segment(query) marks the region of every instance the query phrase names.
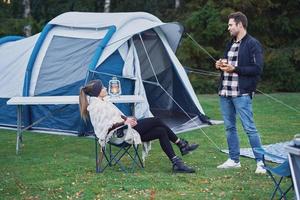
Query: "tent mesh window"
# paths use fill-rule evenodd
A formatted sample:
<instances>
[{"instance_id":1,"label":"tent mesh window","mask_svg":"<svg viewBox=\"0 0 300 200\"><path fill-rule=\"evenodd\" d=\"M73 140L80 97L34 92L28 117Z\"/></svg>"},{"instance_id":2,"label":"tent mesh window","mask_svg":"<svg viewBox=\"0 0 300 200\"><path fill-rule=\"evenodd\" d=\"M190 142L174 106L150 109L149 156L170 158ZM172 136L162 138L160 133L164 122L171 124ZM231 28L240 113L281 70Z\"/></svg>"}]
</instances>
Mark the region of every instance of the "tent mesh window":
<instances>
[{"instance_id":1,"label":"tent mesh window","mask_svg":"<svg viewBox=\"0 0 300 200\"><path fill-rule=\"evenodd\" d=\"M51 41L47 50L40 69L34 93L35 96L48 96L71 95L78 95L80 86L84 85L86 75L88 67L97 48L102 40L75 38L58 36L54 36ZM79 109L78 105L44 105L42 106L31 106L31 122L35 121L43 117L47 113L52 113L51 117L50 117L33 127L34 129L62 131L69 132L76 132L80 130L82 125L79 114Z\"/></svg>"},{"instance_id":2,"label":"tent mesh window","mask_svg":"<svg viewBox=\"0 0 300 200\"><path fill-rule=\"evenodd\" d=\"M168 54L168 53L156 32L152 30L148 30L138 35L134 35L134 42L138 55L140 63L142 79L144 80L144 84L151 111L154 116L158 116L174 130L179 131L182 129L192 128L201 125L202 121L198 118L202 115L198 110L180 79ZM197 118L190 124L192 118Z\"/></svg>"},{"instance_id":3,"label":"tent mesh window","mask_svg":"<svg viewBox=\"0 0 300 200\"><path fill-rule=\"evenodd\" d=\"M79 93L78 89L80 85L79 86L77 82L84 79L86 75L88 66L90 64L95 51L101 41L102 40L91 39L75 38L59 36L54 36L47 50L40 69L35 90L35 95L41 95L46 92L49 95L58 95L62 94L66 95L77 94ZM73 85L73 90L66 93L66 91L59 91L69 85Z\"/></svg>"}]
</instances>

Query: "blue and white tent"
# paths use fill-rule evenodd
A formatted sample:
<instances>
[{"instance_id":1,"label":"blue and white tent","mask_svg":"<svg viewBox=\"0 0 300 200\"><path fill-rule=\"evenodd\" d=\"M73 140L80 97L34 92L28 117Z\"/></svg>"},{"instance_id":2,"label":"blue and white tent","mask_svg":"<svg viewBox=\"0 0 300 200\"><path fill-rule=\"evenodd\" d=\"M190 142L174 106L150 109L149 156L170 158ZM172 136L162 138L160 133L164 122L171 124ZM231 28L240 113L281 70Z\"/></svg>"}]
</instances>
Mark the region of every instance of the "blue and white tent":
<instances>
[{"instance_id":1,"label":"blue and white tent","mask_svg":"<svg viewBox=\"0 0 300 200\"><path fill-rule=\"evenodd\" d=\"M99 78L107 85L112 76L116 76L121 81L122 89L122 94L136 94L144 96L147 102L135 104L135 114L138 118L153 116L160 116L176 133L194 129L210 123L203 110L184 70L175 54L183 32L182 26L177 23L163 23L156 17L150 14L142 12L126 13L101 13L69 12L57 16L46 25L41 33L27 38L11 37L0 38L0 80L1 84L0 91L0 127L16 127L16 108L12 106L7 106L6 103L9 98L17 96L53 96L78 95L80 87L90 80ZM47 119L32 127L33 130L40 130L56 132L78 133L84 131L80 118L78 105L68 105L60 112L55 112ZM24 112L25 126L39 119L47 113L60 107L53 105L51 106L29 106ZM125 114L132 115L130 105L122 104L120 108Z\"/></svg>"}]
</instances>

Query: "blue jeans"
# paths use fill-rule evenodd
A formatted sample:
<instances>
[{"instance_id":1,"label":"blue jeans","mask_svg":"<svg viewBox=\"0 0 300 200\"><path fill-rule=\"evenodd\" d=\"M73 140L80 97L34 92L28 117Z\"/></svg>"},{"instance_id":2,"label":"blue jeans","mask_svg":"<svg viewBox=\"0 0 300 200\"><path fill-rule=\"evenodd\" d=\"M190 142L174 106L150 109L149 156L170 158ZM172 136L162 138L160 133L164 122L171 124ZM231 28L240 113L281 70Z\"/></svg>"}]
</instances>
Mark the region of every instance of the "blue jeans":
<instances>
[{"instance_id":1,"label":"blue jeans","mask_svg":"<svg viewBox=\"0 0 300 200\"><path fill-rule=\"evenodd\" d=\"M242 124L244 130L247 134L250 144L252 148L261 148L261 142L260 137L255 125L253 117L252 106L252 100L250 96L246 95L247 96L233 97L226 97L220 96L220 105L226 130L228 148L229 150L229 157L233 160L237 162L239 161L240 152L239 139L237 132L236 123L236 114L238 114ZM253 151L256 161L262 160L262 155L254 152Z\"/></svg>"}]
</instances>

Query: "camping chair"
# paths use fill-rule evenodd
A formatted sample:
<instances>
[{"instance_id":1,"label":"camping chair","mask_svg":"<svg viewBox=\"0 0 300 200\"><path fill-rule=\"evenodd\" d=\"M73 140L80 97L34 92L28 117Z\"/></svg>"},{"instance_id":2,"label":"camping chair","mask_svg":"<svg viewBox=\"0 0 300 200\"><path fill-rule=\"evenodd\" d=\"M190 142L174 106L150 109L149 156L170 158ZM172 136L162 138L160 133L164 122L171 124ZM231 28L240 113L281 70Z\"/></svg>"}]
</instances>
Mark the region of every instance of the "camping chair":
<instances>
[{"instance_id":1,"label":"camping chair","mask_svg":"<svg viewBox=\"0 0 300 200\"><path fill-rule=\"evenodd\" d=\"M113 135L108 142L105 147L101 147L99 153L98 150L98 139L95 134L95 140L96 162L96 173L103 172L107 167L111 167L117 165L118 165L123 172L134 172L135 167L144 168L144 166L138 152L139 146L138 144L130 144L124 141L125 134L124 131L126 128L126 126L122 126L113 130ZM125 160L125 159L126 154L130 161L131 161L130 166L126 166L122 161Z\"/></svg>"},{"instance_id":2,"label":"camping chair","mask_svg":"<svg viewBox=\"0 0 300 200\"><path fill-rule=\"evenodd\" d=\"M267 152L261 148L254 148L253 150L258 153L263 155L263 161L267 172L273 181L275 187L271 197L272 200L275 196L277 191L278 191L280 195L279 199L287 199L286 195L293 187L293 182L292 182L290 169L289 162L287 158L283 158L281 157ZM265 160L265 156L267 156L271 158L283 160L284 162L275 167L271 167L267 165L266 164ZM281 185L282 181L285 178L289 178L291 182L291 183L284 191ZM281 178L278 179L278 177L276 180L275 175Z\"/></svg>"}]
</instances>

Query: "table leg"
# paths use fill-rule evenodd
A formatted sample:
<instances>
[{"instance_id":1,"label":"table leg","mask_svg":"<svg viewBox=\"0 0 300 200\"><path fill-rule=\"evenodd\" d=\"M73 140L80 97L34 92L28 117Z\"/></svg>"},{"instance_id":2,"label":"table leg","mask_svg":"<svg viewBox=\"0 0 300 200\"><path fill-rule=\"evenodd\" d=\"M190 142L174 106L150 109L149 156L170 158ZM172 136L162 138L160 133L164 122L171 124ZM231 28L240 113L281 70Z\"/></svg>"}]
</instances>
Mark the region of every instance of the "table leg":
<instances>
[{"instance_id":1,"label":"table leg","mask_svg":"<svg viewBox=\"0 0 300 200\"><path fill-rule=\"evenodd\" d=\"M16 154L18 154L20 146L22 145L20 144L22 140L21 137L22 139L22 107L21 105L17 105L17 136L16 141L17 139L16 144Z\"/></svg>"}]
</instances>

